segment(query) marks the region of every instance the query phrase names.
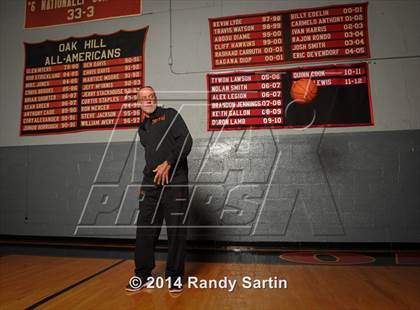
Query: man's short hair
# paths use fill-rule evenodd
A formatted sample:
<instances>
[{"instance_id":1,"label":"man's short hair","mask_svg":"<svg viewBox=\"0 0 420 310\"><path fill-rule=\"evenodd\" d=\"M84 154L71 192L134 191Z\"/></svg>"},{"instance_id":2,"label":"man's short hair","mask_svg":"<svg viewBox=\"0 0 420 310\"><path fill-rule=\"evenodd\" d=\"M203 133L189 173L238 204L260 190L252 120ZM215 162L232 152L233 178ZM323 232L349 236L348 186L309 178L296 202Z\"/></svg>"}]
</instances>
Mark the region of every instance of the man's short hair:
<instances>
[{"instance_id":1,"label":"man's short hair","mask_svg":"<svg viewBox=\"0 0 420 310\"><path fill-rule=\"evenodd\" d=\"M139 98L139 94L141 90L145 89L149 89L153 91L155 95L155 97L157 97L156 92L152 86L146 85L147 86L143 86L139 88L135 94L136 98L137 101Z\"/></svg>"},{"instance_id":2,"label":"man's short hair","mask_svg":"<svg viewBox=\"0 0 420 310\"><path fill-rule=\"evenodd\" d=\"M152 86L146 85L141 87L140 88L138 91L139 92L142 90L148 88L146 89L151 89L155 94L156 92Z\"/></svg>"}]
</instances>

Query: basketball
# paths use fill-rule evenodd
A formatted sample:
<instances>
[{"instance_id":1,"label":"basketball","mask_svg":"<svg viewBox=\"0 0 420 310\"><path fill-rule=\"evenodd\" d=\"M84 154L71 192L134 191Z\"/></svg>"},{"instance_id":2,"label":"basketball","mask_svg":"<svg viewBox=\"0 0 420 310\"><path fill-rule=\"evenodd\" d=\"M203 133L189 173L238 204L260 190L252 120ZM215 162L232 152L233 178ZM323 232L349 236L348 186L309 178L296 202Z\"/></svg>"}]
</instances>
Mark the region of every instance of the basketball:
<instances>
[{"instance_id":1,"label":"basketball","mask_svg":"<svg viewBox=\"0 0 420 310\"><path fill-rule=\"evenodd\" d=\"M308 79L301 79L294 82L293 83L291 90L291 95L294 100L299 103L303 104L307 104L313 101L314 100L317 94L317 86L315 81Z\"/></svg>"}]
</instances>

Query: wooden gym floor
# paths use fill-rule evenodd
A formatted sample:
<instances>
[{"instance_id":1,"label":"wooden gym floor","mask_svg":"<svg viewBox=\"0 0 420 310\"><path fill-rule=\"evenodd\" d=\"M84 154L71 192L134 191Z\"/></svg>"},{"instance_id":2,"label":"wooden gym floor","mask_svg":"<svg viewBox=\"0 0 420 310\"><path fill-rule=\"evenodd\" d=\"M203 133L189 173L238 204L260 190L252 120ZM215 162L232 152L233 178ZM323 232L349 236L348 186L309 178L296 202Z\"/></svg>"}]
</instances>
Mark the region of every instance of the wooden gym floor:
<instances>
[{"instance_id":1,"label":"wooden gym floor","mask_svg":"<svg viewBox=\"0 0 420 310\"><path fill-rule=\"evenodd\" d=\"M169 294L166 288L146 289L132 295L126 295L124 288L133 271L133 259L108 259L50 256L22 255L5 255L0 257L0 309L114 309L281 309L420 309L420 266L397 266L359 265L341 266L288 264L187 262L186 267L186 278L191 275L203 279L221 279L226 277L240 281L244 275L257 279L275 277L287 280L287 288L246 289L239 285L231 292L222 288L189 288L184 283L184 292L177 295ZM153 276L163 276L165 263L158 260Z\"/></svg>"}]
</instances>

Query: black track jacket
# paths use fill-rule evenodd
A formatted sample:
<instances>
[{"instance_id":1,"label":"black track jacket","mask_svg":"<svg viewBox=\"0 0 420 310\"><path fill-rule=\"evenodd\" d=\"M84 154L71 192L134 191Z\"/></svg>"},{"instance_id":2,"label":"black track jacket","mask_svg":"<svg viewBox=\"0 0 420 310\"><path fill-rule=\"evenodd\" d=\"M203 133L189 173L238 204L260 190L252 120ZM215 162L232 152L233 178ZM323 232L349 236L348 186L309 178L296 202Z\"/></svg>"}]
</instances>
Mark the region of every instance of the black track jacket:
<instances>
[{"instance_id":1,"label":"black track jacket","mask_svg":"<svg viewBox=\"0 0 420 310\"><path fill-rule=\"evenodd\" d=\"M146 164L143 171L144 176L142 184L154 184L153 180L155 175L154 169L166 160L172 165L169 172L169 184L183 184L188 183L188 168L187 157L191 150L193 141L187 126L178 111L172 108L165 108L158 106L149 118L145 117L143 122L141 122L138 131L140 141L145 149L145 158Z\"/></svg>"}]
</instances>

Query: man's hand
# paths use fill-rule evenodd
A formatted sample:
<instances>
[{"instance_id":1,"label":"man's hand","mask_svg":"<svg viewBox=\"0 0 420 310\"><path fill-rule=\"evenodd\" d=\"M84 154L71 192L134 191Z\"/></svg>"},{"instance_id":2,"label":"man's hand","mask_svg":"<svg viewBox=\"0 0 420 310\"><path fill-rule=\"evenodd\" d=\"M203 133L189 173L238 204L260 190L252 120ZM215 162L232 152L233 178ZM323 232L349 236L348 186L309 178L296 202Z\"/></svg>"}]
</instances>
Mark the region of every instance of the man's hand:
<instances>
[{"instance_id":1,"label":"man's hand","mask_svg":"<svg viewBox=\"0 0 420 310\"><path fill-rule=\"evenodd\" d=\"M154 179L154 183L159 184L157 185L161 184L164 185L165 183L168 184L169 182L169 172L171 165L165 160L162 164L158 165L153 171L154 172L156 172Z\"/></svg>"}]
</instances>

